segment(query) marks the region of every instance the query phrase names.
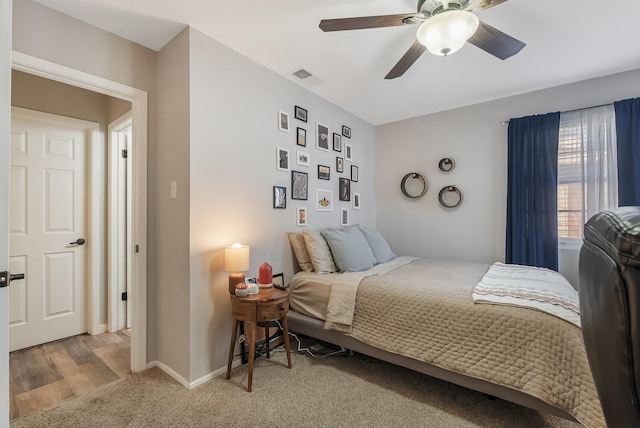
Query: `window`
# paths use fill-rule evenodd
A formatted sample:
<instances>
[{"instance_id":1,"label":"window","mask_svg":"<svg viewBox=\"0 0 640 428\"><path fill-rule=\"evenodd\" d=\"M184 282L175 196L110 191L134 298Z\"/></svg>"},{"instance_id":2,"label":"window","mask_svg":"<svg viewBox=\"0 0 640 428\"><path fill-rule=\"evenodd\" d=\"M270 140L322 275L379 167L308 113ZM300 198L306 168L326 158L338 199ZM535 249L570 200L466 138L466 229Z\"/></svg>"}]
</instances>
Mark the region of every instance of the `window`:
<instances>
[{"instance_id":1,"label":"window","mask_svg":"<svg viewBox=\"0 0 640 428\"><path fill-rule=\"evenodd\" d=\"M617 206L617 179L616 156L615 117L613 105L561 113L559 136L558 157L558 236L560 240L568 241L582 239L584 225L591 216L600 211Z\"/></svg>"}]
</instances>

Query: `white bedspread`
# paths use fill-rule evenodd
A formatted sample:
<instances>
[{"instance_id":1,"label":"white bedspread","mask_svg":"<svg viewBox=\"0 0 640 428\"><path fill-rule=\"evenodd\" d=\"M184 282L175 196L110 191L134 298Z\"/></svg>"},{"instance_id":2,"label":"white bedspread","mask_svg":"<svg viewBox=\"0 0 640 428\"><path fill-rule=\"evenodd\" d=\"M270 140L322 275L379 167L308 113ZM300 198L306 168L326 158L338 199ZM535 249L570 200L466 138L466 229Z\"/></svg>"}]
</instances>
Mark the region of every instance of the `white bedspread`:
<instances>
[{"instance_id":1,"label":"white bedspread","mask_svg":"<svg viewBox=\"0 0 640 428\"><path fill-rule=\"evenodd\" d=\"M510 264L494 263L481 280L474 288L472 296L475 303L486 303L519 306L537 310L548 313L580 327L580 314L578 293L562 275L549 269Z\"/></svg>"}]
</instances>

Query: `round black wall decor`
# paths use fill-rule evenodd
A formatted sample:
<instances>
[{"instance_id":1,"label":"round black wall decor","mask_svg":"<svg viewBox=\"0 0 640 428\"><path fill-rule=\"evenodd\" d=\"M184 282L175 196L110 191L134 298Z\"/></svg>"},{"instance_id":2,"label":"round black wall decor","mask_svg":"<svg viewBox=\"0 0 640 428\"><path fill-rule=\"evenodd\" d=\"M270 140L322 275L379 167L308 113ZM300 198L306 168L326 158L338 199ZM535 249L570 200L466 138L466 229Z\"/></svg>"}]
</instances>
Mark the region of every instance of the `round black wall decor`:
<instances>
[{"instance_id":1,"label":"round black wall decor","mask_svg":"<svg viewBox=\"0 0 640 428\"><path fill-rule=\"evenodd\" d=\"M423 175L416 172L412 172L405 175L402 180L400 185L402 193L407 197L412 199L416 199L420 198L426 194L428 187L427 182ZM410 185L406 182L410 179L419 181L416 184Z\"/></svg>"},{"instance_id":2,"label":"round black wall decor","mask_svg":"<svg viewBox=\"0 0 640 428\"><path fill-rule=\"evenodd\" d=\"M444 158L439 161L439 162L438 166L441 172L450 172L455 167L455 163L453 159L449 158Z\"/></svg>"},{"instance_id":3,"label":"round black wall decor","mask_svg":"<svg viewBox=\"0 0 640 428\"><path fill-rule=\"evenodd\" d=\"M462 193L456 186L444 186L440 191L438 197L439 202L443 207L448 208L454 208L461 204L463 198Z\"/></svg>"}]
</instances>

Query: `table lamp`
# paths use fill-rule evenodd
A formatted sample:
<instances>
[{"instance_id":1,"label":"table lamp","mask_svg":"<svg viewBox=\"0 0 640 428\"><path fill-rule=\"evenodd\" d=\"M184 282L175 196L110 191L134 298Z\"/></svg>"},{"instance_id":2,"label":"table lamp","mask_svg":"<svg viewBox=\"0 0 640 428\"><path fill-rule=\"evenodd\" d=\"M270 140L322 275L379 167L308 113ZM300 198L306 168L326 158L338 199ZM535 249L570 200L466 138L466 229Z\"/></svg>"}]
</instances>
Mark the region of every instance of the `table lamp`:
<instances>
[{"instance_id":1,"label":"table lamp","mask_svg":"<svg viewBox=\"0 0 640 428\"><path fill-rule=\"evenodd\" d=\"M234 295L236 284L244 282L246 276L241 272L249 270L250 264L250 247L239 243L234 243L233 245L225 247L225 271L232 272L229 276L229 292Z\"/></svg>"}]
</instances>

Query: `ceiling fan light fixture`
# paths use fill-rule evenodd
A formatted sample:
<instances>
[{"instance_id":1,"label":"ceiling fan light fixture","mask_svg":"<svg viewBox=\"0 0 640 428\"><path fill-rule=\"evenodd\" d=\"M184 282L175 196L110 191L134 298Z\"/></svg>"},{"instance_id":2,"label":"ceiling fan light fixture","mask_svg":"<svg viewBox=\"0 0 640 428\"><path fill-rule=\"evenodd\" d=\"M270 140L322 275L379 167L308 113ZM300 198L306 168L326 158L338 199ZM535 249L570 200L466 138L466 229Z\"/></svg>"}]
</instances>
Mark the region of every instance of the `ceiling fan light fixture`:
<instances>
[{"instance_id":1,"label":"ceiling fan light fixture","mask_svg":"<svg viewBox=\"0 0 640 428\"><path fill-rule=\"evenodd\" d=\"M462 48L468 39L474 34L478 27L479 23L477 16L470 12L459 10L446 10L431 17L421 24L417 31L417 38L433 55L446 56L455 52Z\"/></svg>"}]
</instances>

